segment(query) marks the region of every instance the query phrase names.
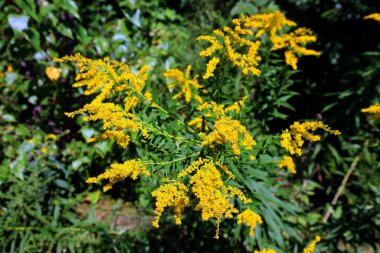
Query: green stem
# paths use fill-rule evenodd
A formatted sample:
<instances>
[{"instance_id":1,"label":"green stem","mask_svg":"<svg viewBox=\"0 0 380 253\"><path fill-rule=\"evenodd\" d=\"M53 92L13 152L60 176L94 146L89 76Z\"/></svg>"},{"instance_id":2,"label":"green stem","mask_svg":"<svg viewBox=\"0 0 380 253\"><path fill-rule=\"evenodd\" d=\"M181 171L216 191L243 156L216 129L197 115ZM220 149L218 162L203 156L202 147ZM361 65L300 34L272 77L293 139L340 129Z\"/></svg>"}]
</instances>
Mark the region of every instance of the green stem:
<instances>
[{"instance_id":1,"label":"green stem","mask_svg":"<svg viewBox=\"0 0 380 253\"><path fill-rule=\"evenodd\" d=\"M194 153L190 155L183 157L175 159L170 161L164 162L147 162L144 164L149 165L164 165L173 163L184 160L189 158L200 154L200 152L195 152L197 153Z\"/></svg>"}]
</instances>

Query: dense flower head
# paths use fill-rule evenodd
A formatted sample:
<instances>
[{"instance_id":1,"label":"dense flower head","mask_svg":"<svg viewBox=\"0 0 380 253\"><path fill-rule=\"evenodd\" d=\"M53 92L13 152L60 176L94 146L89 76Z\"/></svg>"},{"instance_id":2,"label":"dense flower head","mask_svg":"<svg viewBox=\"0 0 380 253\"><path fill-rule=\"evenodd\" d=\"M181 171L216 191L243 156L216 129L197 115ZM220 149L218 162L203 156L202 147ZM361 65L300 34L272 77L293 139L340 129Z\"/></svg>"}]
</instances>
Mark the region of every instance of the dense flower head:
<instances>
[{"instance_id":1,"label":"dense flower head","mask_svg":"<svg viewBox=\"0 0 380 253\"><path fill-rule=\"evenodd\" d=\"M176 224L181 224L181 220L183 212L186 207L190 206L190 198L188 194L188 189L183 183L177 182L172 182L161 186L157 189L152 192L152 196L156 199L156 203L155 212L156 216L154 221L152 223L154 227L159 228L159 220L165 209L169 207L174 207L174 216Z\"/></svg>"},{"instance_id":2,"label":"dense flower head","mask_svg":"<svg viewBox=\"0 0 380 253\"><path fill-rule=\"evenodd\" d=\"M297 69L298 57L304 55L311 55L318 56L320 53L314 50L308 49L304 45L316 41L316 37L309 28L298 28L294 31L289 33L287 27L293 27L298 26L294 21L287 19L281 11L276 11L271 13L246 16L242 15L240 18L232 19L232 27L226 26L221 30L217 29L213 31L213 35L203 35L198 37L198 41L208 41L211 45L206 49L201 51L199 55L202 57L209 57L219 53L219 56L211 59L207 64L205 78L206 79L212 76L217 63L219 63L219 57L225 57L237 67L242 70L244 75L260 75L261 73L258 67L261 57L257 54L261 43L258 38L264 34L268 34L269 39L273 45L272 50L277 50L284 49L284 52L286 64L290 65L293 69Z\"/></svg>"},{"instance_id":3,"label":"dense flower head","mask_svg":"<svg viewBox=\"0 0 380 253\"><path fill-rule=\"evenodd\" d=\"M370 14L364 17L364 19L371 19L376 21L380 23L380 13L374 13Z\"/></svg>"},{"instance_id":4,"label":"dense flower head","mask_svg":"<svg viewBox=\"0 0 380 253\"><path fill-rule=\"evenodd\" d=\"M75 79L76 81L72 87L86 87L84 94L89 95L96 94L95 98L89 103L84 105L81 109L65 114L70 117L80 114L85 114L84 121L102 121L104 131L106 132L88 141L116 138L118 144L124 147L129 143L130 138L128 132L135 132L140 131L144 137L148 137L148 131L134 114L128 112L141 101L146 100L149 104L152 95L148 92L143 92L147 78L147 74L148 66L143 66L135 75L130 69L128 65L122 62L114 61L108 58L93 60L86 58L79 54L72 56L67 56L54 60L58 62L72 61L78 64L79 72ZM124 106L114 103L105 101L115 97L123 98Z\"/></svg>"},{"instance_id":5,"label":"dense flower head","mask_svg":"<svg viewBox=\"0 0 380 253\"><path fill-rule=\"evenodd\" d=\"M132 159L134 160L129 160L121 164L117 163L111 164L110 168L103 173L95 177L88 178L86 182L89 183L96 183L101 180L105 179L109 180L109 183L103 187L103 191L108 191L116 183L122 181L126 178L129 177L135 181L138 177L138 176L142 174L146 176L150 176L150 172L148 171L146 166L142 160L138 159Z\"/></svg>"},{"instance_id":6,"label":"dense flower head","mask_svg":"<svg viewBox=\"0 0 380 253\"><path fill-rule=\"evenodd\" d=\"M288 34L284 34L279 36L274 34L271 38L273 45L272 50L285 49L285 58L286 64L290 65L293 69L297 69L298 56L307 55L305 56L312 55L317 56L321 54L315 50L307 49L304 45L310 42L315 42L317 38L313 34L311 30L306 28L299 28L294 31Z\"/></svg>"},{"instance_id":7,"label":"dense flower head","mask_svg":"<svg viewBox=\"0 0 380 253\"><path fill-rule=\"evenodd\" d=\"M228 176L231 180L236 176L224 165L218 161L214 162L211 158L199 158L191 163L186 169L181 171L178 175L178 180L182 180L188 175L190 178L191 191L195 196L198 201L194 209L201 212L202 220L216 219L217 223L216 238L218 238L219 226L222 218L233 218L239 211L234 206L231 201L234 196L244 204L252 203L252 200L246 197L240 189L230 185L225 185L223 178L223 174Z\"/></svg>"},{"instance_id":8,"label":"dense flower head","mask_svg":"<svg viewBox=\"0 0 380 253\"><path fill-rule=\"evenodd\" d=\"M165 72L164 72L163 76L174 80L174 82L171 82L168 86L169 89L174 89L178 87L181 88L179 92L173 96L173 99L184 97L186 102L190 103L191 99L194 99L200 103L203 102L201 98L198 94L198 89L202 88L203 86L202 85L198 83L198 77L197 75L192 78L191 79L190 73L192 66L190 65L189 64L185 72L182 71L176 68L177 69L170 69Z\"/></svg>"},{"instance_id":9,"label":"dense flower head","mask_svg":"<svg viewBox=\"0 0 380 253\"><path fill-rule=\"evenodd\" d=\"M279 11L276 11L272 13L262 14L258 14L250 16L251 17L242 16L241 20L244 20L244 26L247 27L253 28L257 31L256 32L255 36L258 37L268 32L270 36L274 36L275 35L285 27L283 26L296 26L297 24L293 21L287 19L283 13Z\"/></svg>"},{"instance_id":10,"label":"dense flower head","mask_svg":"<svg viewBox=\"0 0 380 253\"><path fill-rule=\"evenodd\" d=\"M261 58L258 54L258 50L260 45L260 41L255 41L251 38L246 38L246 36L253 35L252 31L241 27L242 23L239 19L235 19L231 22L233 23L233 28L227 26L223 28L223 31L218 29L214 30L212 35L202 35L197 38L198 41L208 41L211 45L207 49L203 50L198 54L202 57L208 57L218 53L221 57L225 57L235 66L242 70L244 75L258 75L261 73L258 67ZM219 57L214 57L207 63L206 70L206 74L204 75L204 79L208 79L209 77L213 76L216 66L220 61Z\"/></svg>"},{"instance_id":11,"label":"dense flower head","mask_svg":"<svg viewBox=\"0 0 380 253\"><path fill-rule=\"evenodd\" d=\"M290 172L294 174L296 173L294 161L293 161L292 157L285 155L284 155L282 160L279 163L279 167L280 169L285 168L287 168Z\"/></svg>"},{"instance_id":12,"label":"dense flower head","mask_svg":"<svg viewBox=\"0 0 380 253\"><path fill-rule=\"evenodd\" d=\"M210 145L230 143L232 147L233 152L235 155L239 155L241 151L240 147L242 146L246 150L252 150L256 143L248 131L238 120L234 120L230 117L226 116L223 116L214 123L213 131L203 136L202 146Z\"/></svg>"},{"instance_id":13,"label":"dense flower head","mask_svg":"<svg viewBox=\"0 0 380 253\"><path fill-rule=\"evenodd\" d=\"M252 237L254 236L254 230L256 226L258 223L261 224L263 223L261 216L249 209L247 209L242 212L243 213L238 214L237 219L237 223L240 224L245 223L250 229L249 235Z\"/></svg>"},{"instance_id":14,"label":"dense flower head","mask_svg":"<svg viewBox=\"0 0 380 253\"><path fill-rule=\"evenodd\" d=\"M321 239L321 237L320 236L316 236L314 240L305 248L304 247L303 253L313 253L315 249L316 245Z\"/></svg>"},{"instance_id":15,"label":"dense flower head","mask_svg":"<svg viewBox=\"0 0 380 253\"><path fill-rule=\"evenodd\" d=\"M208 220L212 218L219 220L224 217L227 218L232 218L234 213L236 213L239 211L230 203L230 199L226 188L223 181L220 173L217 169L213 163L209 162L202 165L191 178L190 182L192 191L199 201L194 209L197 211L201 211L201 216L203 220Z\"/></svg>"},{"instance_id":16,"label":"dense flower head","mask_svg":"<svg viewBox=\"0 0 380 253\"><path fill-rule=\"evenodd\" d=\"M315 142L320 140L320 136L312 134L310 131L314 131L318 129L321 129L325 131L338 136L341 132L337 130L333 130L328 126L319 121L308 121L303 123L295 122L290 126L290 128L285 130L281 135L281 140L280 142L282 147L286 149L292 155L296 154L301 157L302 151L301 149L304 143L304 139Z\"/></svg>"},{"instance_id":17,"label":"dense flower head","mask_svg":"<svg viewBox=\"0 0 380 253\"><path fill-rule=\"evenodd\" d=\"M370 107L361 109L361 112L366 113L373 114L371 118L369 119L374 120L380 119L380 103L376 103L378 104L371 105Z\"/></svg>"}]
</instances>

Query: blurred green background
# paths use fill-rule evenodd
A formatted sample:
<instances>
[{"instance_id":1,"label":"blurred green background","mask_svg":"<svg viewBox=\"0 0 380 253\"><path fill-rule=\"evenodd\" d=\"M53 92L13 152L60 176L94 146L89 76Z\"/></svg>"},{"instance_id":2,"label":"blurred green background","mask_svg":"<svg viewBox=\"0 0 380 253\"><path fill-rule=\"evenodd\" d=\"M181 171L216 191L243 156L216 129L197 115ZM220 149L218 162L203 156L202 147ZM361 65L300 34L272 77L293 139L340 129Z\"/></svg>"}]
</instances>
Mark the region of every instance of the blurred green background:
<instances>
[{"instance_id":1,"label":"blurred green background","mask_svg":"<svg viewBox=\"0 0 380 253\"><path fill-rule=\"evenodd\" d=\"M187 214L189 227L179 227L167 222L157 230L151 228L153 205L150 194L154 186L127 180L105 195L99 186L86 184L85 179L102 171L109 163L126 154L109 141L88 145L85 140L97 133L95 125L65 117L63 112L75 110L86 101L81 91L72 88L75 67L68 65L59 65L62 70L58 80L50 80L44 72L48 66L59 67L53 62L53 58L79 52L90 58L108 57L126 62L132 66L147 64L152 68L150 82L163 83L161 73L166 68L195 64L198 60L199 46L194 38L229 23L232 18L244 14L265 13L279 9L301 26L309 27L319 36L314 48L322 52L320 57L305 57L300 60L299 71L285 71L281 60L273 54L273 67L266 67L265 75L261 76L250 86L252 118L245 123L255 127L256 131L264 135L276 134L298 119L320 119L342 132L340 137L328 137L322 142L309 146L305 156L297 162L298 174L288 177L268 192L291 205L282 207L279 203L276 210L289 209L275 215L269 230L274 239L257 239L259 246L269 240L278 249L292 249L298 253L303 247L302 234L320 234L323 239L318 252L380 252L380 137L379 124L370 120L359 110L380 101L380 23L362 18L366 15L380 11L380 3L374 0L358 1L353 0L223 1L210 0L198 1L145 1L131 0L123 1L21 0L9 1L0 1L0 149L0 252L215 252L246 252L251 250L252 242L246 242L237 229L218 240L213 239L213 225L203 223L192 213ZM297 215L289 220L289 210L297 210ZM295 234L284 230L289 224ZM332 201L341 188L338 201Z\"/></svg>"}]
</instances>

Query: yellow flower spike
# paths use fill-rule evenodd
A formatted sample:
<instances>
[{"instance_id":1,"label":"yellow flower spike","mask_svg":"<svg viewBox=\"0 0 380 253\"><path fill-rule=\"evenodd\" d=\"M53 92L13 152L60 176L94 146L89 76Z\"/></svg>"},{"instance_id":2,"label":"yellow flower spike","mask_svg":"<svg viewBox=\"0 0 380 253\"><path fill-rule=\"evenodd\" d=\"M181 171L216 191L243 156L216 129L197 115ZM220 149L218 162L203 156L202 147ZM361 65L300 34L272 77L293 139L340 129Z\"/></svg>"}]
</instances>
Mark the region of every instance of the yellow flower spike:
<instances>
[{"instance_id":1,"label":"yellow flower spike","mask_svg":"<svg viewBox=\"0 0 380 253\"><path fill-rule=\"evenodd\" d=\"M380 23L380 13L374 13L370 14L364 17L364 19L371 19L376 21Z\"/></svg>"},{"instance_id":2,"label":"yellow flower spike","mask_svg":"<svg viewBox=\"0 0 380 253\"><path fill-rule=\"evenodd\" d=\"M282 147L286 149L292 155L296 154L301 157L302 151L301 149L304 143L304 139L315 142L320 140L320 136L312 134L311 131L314 131L318 129L321 129L332 134L337 135L341 134L341 132L337 130L333 130L328 126L324 124L320 121L309 121L302 123L296 121L291 125L289 129L287 129L282 133L280 137L281 139L280 143Z\"/></svg>"},{"instance_id":3,"label":"yellow flower spike","mask_svg":"<svg viewBox=\"0 0 380 253\"><path fill-rule=\"evenodd\" d=\"M162 214L166 208L170 207L174 207L174 213L175 223L179 225L181 222L182 215L185 208L190 206L190 199L188 195L188 188L182 183L177 182L169 183L161 186L157 189L152 192L152 196L156 199L156 205L155 212L156 216L154 221L152 223L154 227L159 228L159 220Z\"/></svg>"},{"instance_id":4,"label":"yellow flower spike","mask_svg":"<svg viewBox=\"0 0 380 253\"><path fill-rule=\"evenodd\" d=\"M247 209L245 210L237 216L237 223L240 224L245 223L250 229L249 235L252 237L254 237L254 230L257 224L262 224L263 222L261 216L254 212L254 211Z\"/></svg>"},{"instance_id":5,"label":"yellow flower spike","mask_svg":"<svg viewBox=\"0 0 380 253\"><path fill-rule=\"evenodd\" d=\"M212 55L214 51L216 51L222 49L223 47L219 42L216 37L207 35L202 35L197 38L198 41L206 41L210 43L211 45L210 47L206 49L201 51L199 54L199 56L203 57L207 57Z\"/></svg>"},{"instance_id":6,"label":"yellow flower spike","mask_svg":"<svg viewBox=\"0 0 380 253\"><path fill-rule=\"evenodd\" d=\"M94 142L100 140L115 140L117 144L124 148L126 148L130 142L131 140L130 136L128 135L123 131L119 131L107 130L107 131L87 140L88 143Z\"/></svg>"},{"instance_id":7,"label":"yellow flower spike","mask_svg":"<svg viewBox=\"0 0 380 253\"><path fill-rule=\"evenodd\" d=\"M372 117L368 118L371 120L375 120L380 119L380 103L378 103L374 105L369 106L371 107L361 109L361 112L366 113L373 114Z\"/></svg>"},{"instance_id":8,"label":"yellow flower spike","mask_svg":"<svg viewBox=\"0 0 380 253\"><path fill-rule=\"evenodd\" d=\"M295 168L295 164L293 160L290 156L284 155L283 158L284 159L279 162L279 167L280 169L285 168L287 168L291 173L295 174L296 172Z\"/></svg>"},{"instance_id":9,"label":"yellow flower spike","mask_svg":"<svg viewBox=\"0 0 380 253\"><path fill-rule=\"evenodd\" d=\"M315 249L316 245L321 239L321 237L320 236L316 236L314 240L310 243L308 247L304 248L303 253L313 253Z\"/></svg>"},{"instance_id":10,"label":"yellow flower spike","mask_svg":"<svg viewBox=\"0 0 380 253\"><path fill-rule=\"evenodd\" d=\"M182 71L178 69L170 69L165 72L164 72L163 76L174 80L174 82L170 83L168 86L169 89L173 89L178 87L182 89L179 92L173 96L173 99L177 99L183 97L184 97L186 102L189 103L193 98L197 101L201 101L200 97L197 94L199 89L203 87L202 85L198 83L197 75L192 78L190 77L191 65L189 65L184 73L183 71Z\"/></svg>"},{"instance_id":11,"label":"yellow flower spike","mask_svg":"<svg viewBox=\"0 0 380 253\"><path fill-rule=\"evenodd\" d=\"M49 66L45 69L45 73L49 79L54 81L59 79L58 78L60 77L61 69L59 68Z\"/></svg>"},{"instance_id":12,"label":"yellow flower spike","mask_svg":"<svg viewBox=\"0 0 380 253\"><path fill-rule=\"evenodd\" d=\"M214 57L207 63L206 68L206 72L203 76L203 79L209 79L209 78L214 76L214 72L218 63L220 62L220 59L216 57Z\"/></svg>"},{"instance_id":13,"label":"yellow flower spike","mask_svg":"<svg viewBox=\"0 0 380 253\"><path fill-rule=\"evenodd\" d=\"M105 179L109 180L109 183L103 187L103 191L107 191L112 188L115 183L122 181L126 178L129 177L135 181L138 177L138 176L142 174L148 177L150 176L150 172L148 171L146 166L142 160L138 159L132 159L134 160L129 160L121 164L116 164L118 163L111 164L110 168L103 173L95 177L88 178L86 181L88 183L96 183L101 180Z\"/></svg>"},{"instance_id":14,"label":"yellow flower spike","mask_svg":"<svg viewBox=\"0 0 380 253\"><path fill-rule=\"evenodd\" d=\"M200 52L200 57L207 57L211 56L218 51L237 67L242 70L243 75L258 75L261 73L258 67L259 62L261 58L258 54L258 49L260 45L260 41L253 41L253 38L245 38L248 36L252 36L253 32L249 29L242 27L245 21L244 19L236 19L232 20L234 26L233 29L227 26L223 28L223 31L217 29L212 32L216 36L204 35L198 37L198 40L205 40L211 43L210 47ZM206 74L204 75L204 79L209 78L213 73L218 62L219 57L214 57L207 63L206 70ZM215 36L222 38L224 46L219 42Z\"/></svg>"},{"instance_id":15,"label":"yellow flower spike","mask_svg":"<svg viewBox=\"0 0 380 253\"><path fill-rule=\"evenodd\" d=\"M308 49L303 45L305 45L310 42L316 42L316 36L314 36L311 30L306 28L299 28L293 32L288 34L284 34L280 36L276 35L271 36L271 40L273 44L272 50L285 49L285 56L286 64L290 65L295 71L297 68L297 64L298 60L297 55L300 56L304 55L307 56L317 56L321 53L314 50Z\"/></svg>"},{"instance_id":16,"label":"yellow flower spike","mask_svg":"<svg viewBox=\"0 0 380 253\"><path fill-rule=\"evenodd\" d=\"M197 170L204 164L211 162L211 160L207 158L199 158L191 163L186 169L181 171L178 175L178 179L179 179L186 176L187 175L191 174L195 171Z\"/></svg>"}]
</instances>

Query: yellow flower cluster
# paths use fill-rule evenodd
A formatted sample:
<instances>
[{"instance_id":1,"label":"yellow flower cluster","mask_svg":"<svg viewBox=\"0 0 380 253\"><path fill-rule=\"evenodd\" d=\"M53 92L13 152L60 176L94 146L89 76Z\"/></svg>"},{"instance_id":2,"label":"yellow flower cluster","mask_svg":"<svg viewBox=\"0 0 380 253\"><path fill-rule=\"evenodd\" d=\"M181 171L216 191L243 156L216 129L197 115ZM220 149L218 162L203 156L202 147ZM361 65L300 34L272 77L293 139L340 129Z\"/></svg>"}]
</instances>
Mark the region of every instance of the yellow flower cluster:
<instances>
[{"instance_id":1,"label":"yellow flower cluster","mask_svg":"<svg viewBox=\"0 0 380 253\"><path fill-rule=\"evenodd\" d=\"M202 112L203 111L209 111L213 114L207 114L207 116L214 116L217 118L215 119L219 119L224 116L225 116L226 112L225 113L224 105L220 104L215 103L217 102L212 101L210 102L205 102L200 105L199 105L197 109Z\"/></svg>"},{"instance_id":2,"label":"yellow flower cluster","mask_svg":"<svg viewBox=\"0 0 380 253\"><path fill-rule=\"evenodd\" d=\"M304 28L299 28L289 34L283 31L286 26L291 27L298 26L294 21L287 19L283 13L279 11L274 11L276 12L265 14L259 14L248 17L242 17L245 22L245 26L255 29L257 31L255 35L258 37L265 33L269 33L269 38L273 45L272 50L285 49L285 58L286 64L290 65L293 69L297 69L298 56L303 55L313 55L318 56L320 53L314 50L307 49L303 46L310 42L315 42L316 38L310 29Z\"/></svg>"},{"instance_id":3,"label":"yellow flower cluster","mask_svg":"<svg viewBox=\"0 0 380 253\"><path fill-rule=\"evenodd\" d=\"M302 46L310 42L315 42L316 38L310 29L303 28L299 28L293 32L279 36L275 35L270 38L273 44L273 50L285 49L285 58L286 64L290 65L295 71L297 68L297 64L298 60L297 55L303 55L308 56L312 55L317 56L321 53L314 50L308 49Z\"/></svg>"},{"instance_id":4,"label":"yellow flower cluster","mask_svg":"<svg viewBox=\"0 0 380 253\"><path fill-rule=\"evenodd\" d=\"M177 182L169 183L161 186L157 189L152 192L152 196L156 198L156 205L155 212L156 216L154 221L152 223L154 227L159 228L159 220L161 216L165 209L165 208L172 207L174 208L174 216L176 224L181 224L181 220L183 212L186 207L190 206L190 199L188 195L188 189L183 183Z\"/></svg>"},{"instance_id":5,"label":"yellow flower cluster","mask_svg":"<svg viewBox=\"0 0 380 253\"><path fill-rule=\"evenodd\" d=\"M173 100L181 97L184 96L186 102L189 103L191 100L193 98L200 103L202 103L202 101L201 97L197 93L199 88L202 88L202 85L198 83L197 77L199 77L197 75L192 78L190 77L191 65L188 65L186 72L184 72L178 69L170 69L165 72L164 72L163 76L167 78L174 79L175 81L169 84L167 88L172 89L179 87L181 89L178 93L173 96Z\"/></svg>"},{"instance_id":6,"label":"yellow flower cluster","mask_svg":"<svg viewBox=\"0 0 380 253\"><path fill-rule=\"evenodd\" d=\"M380 103L376 103L378 104L372 105L371 106L367 108L363 108L361 111L361 112L373 114L373 116L369 119L375 120L380 119Z\"/></svg>"},{"instance_id":7,"label":"yellow flower cluster","mask_svg":"<svg viewBox=\"0 0 380 253\"><path fill-rule=\"evenodd\" d=\"M306 139L310 141L315 142L320 140L320 136L312 134L310 131L314 131L318 129L322 129L326 131L335 135L339 135L341 131L333 130L328 126L319 121L311 122L303 122L305 123L294 122L290 127L290 129L286 129L281 135L281 140L280 142L281 146L285 148L292 155L296 154L301 157L302 153L301 147L305 144L303 139Z\"/></svg>"},{"instance_id":8,"label":"yellow flower cluster","mask_svg":"<svg viewBox=\"0 0 380 253\"><path fill-rule=\"evenodd\" d=\"M98 135L94 137L87 140L88 144L89 143L100 140L115 140L117 144L124 148L127 147L131 140L131 138L122 131L118 131L106 130L105 132ZM144 130L143 127L142 130Z\"/></svg>"},{"instance_id":9,"label":"yellow flower cluster","mask_svg":"<svg viewBox=\"0 0 380 253\"><path fill-rule=\"evenodd\" d=\"M232 197L236 196L237 198L241 200L243 204L247 204L253 201L245 196L242 191L233 186L229 185L226 186L223 181L221 171L225 173L230 178L235 178L234 174L224 165L218 161L214 163L210 158L199 158L193 162L184 170L178 174L178 179L183 179L185 176L193 174L190 178L191 191L195 195L199 202L195 206L195 211L201 211L202 220L216 219L217 223L216 238L218 238L219 229L219 225L222 218L233 218L233 216L239 212L230 201Z\"/></svg>"},{"instance_id":10,"label":"yellow flower cluster","mask_svg":"<svg viewBox=\"0 0 380 253\"><path fill-rule=\"evenodd\" d=\"M213 131L208 134L203 136L203 142L200 144L204 146L209 145L213 146L213 144L220 144L231 143L233 152L235 155L239 155L241 151L240 146L244 147L244 149L248 150L252 150L256 143L255 141L245 127L238 122L240 121L234 120L227 116L223 116L214 123Z\"/></svg>"},{"instance_id":11,"label":"yellow flower cluster","mask_svg":"<svg viewBox=\"0 0 380 253\"><path fill-rule=\"evenodd\" d=\"M260 216L256 213L253 211L249 209L247 209L245 210L237 216L237 223L240 224L245 223L250 229L249 235L252 237L254 236L254 230L257 224L257 223L262 224L263 222L261 216Z\"/></svg>"},{"instance_id":12,"label":"yellow flower cluster","mask_svg":"<svg viewBox=\"0 0 380 253\"><path fill-rule=\"evenodd\" d=\"M214 30L212 35L202 35L197 38L198 41L206 41L212 44L206 49L201 51L199 55L202 57L208 57L217 52L221 52L222 56L226 56L229 61L242 70L243 74L247 75L251 74L258 75L262 72L257 67L261 58L258 54L258 50L260 45L260 41L255 41L244 38L247 35L253 35L252 31L241 27L241 21L238 19L234 19L233 22L234 28L224 27L223 31L219 30ZM202 78L207 79L214 75L214 73L216 66L220 61L220 57L214 57L206 64L206 73ZM219 42L218 38L222 38L223 44Z\"/></svg>"},{"instance_id":13,"label":"yellow flower cluster","mask_svg":"<svg viewBox=\"0 0 380 253\"><path fill-rule=\"evenodd\" d=\"M284 155L282 160L279 163L279 167L280 169L285 168L287 168L290 172L294 174L296 173L294 161L293 161L292 157L285 155Z\"/></svg>"},{"instance_id":14,"label":"yellow flower cluster","mask_svg":"<svg viewBox=\"0 0 380 253\"><path fill-rule=\"evenodd\" d=\"M310 243L308 247L304 248L303 253L313 253L315 249L316 245L321 239L321 237L320 236L316 236L314 240Z\"/></svg>"},{"instance_id":15,"label":"yellow flower cluster","mask_svg":"<svg viewBox=\"0 0 380 253\"><path fill-rule=\"evenodd\" d=\"M293 21L287 19L283 13L279 11L276 11L272 13L263 14L259 14L253 15L249 17L242 16L242 21L243 19L246 27L254 28L256 31L255 37L259 37L267 32L271 36L276 36L278 32L282 30L284 26L296 26L297 24Z\"/></svg>"},{"instance_id":16,"label":"yellow flower cluster","mask_svg":"<svg viewBox=\"0 0 380 253\"><path fill-rule=\"evenodd\" d=\"M365 16L364 19L371 19L376 21L380 23L380 13L372 13L372 14Z\"/></svg>"},{"instance_id":17,"label":"yellow flower cluster","mask_svg":"<svg viewBox=\"0 0 380 253\"><path fill-rule=\"evenodd\" d=\"M79 70L79 74L77 74L73 87L86 87L84 94L89 95L97 93L96 97L82 108L70 113L66 113L67 116L72 117L79 114L86 114L83 121L95 121L102 120L105 132L99 136L89 140L90 141L101 139L116 139L117 143L124 147L128 145L130 138L127 131L134 132L140 131L144 137L148 137L148 131L134 114L128 112L141 101L151 102L151 94L148 92L142 93L147 79L147 74L148 66L142 67L136 75L130 70L129 66L122 62L114 61L107 58L96 60L87 59L79 54L72 56L67 56L54 60L57 62L71 61L77 63ZM124 107L111 102L104 101L114 97L124 97Z\"/></svg>"},{"instance_id":18,"label":"yellow flower cluster","mask_svg":"<svg viewBox=\"0 0 380 253\"><path fill-rule=\"evenodd\" d=\"M272 249L262 249L264 250L258 251L255 250L254 253L276 253L276 251Z\"/></svg>"},{"instance_id":19,"label":"yellow flower cluster","mask_svg":"<svg viewBox=\"0 0 380 253\"><path fill-rule=\"evenodd\" d=\"M150 173L147 169L145 164L139 159L132 159L134 160L129 160L121 164L111 164L110 168L103 173L95 177L88 178L86 181L88 183L96 183L101 180L105 179L109 180L109 183L103 187L103 191L107 191L112 188L114 184L123 180L128 177L132 178L133 180L137 179L139 175L143 174L148 177Z\"/></svg>"},{"instance_id":20,"label":"yellow flower cluster","mask_svg":"<svg viewBox=\"0 0 380 253\"><path fill-rule=\"evenodd\" d=\"M297 28L294 32L288 33L284 31L285 27L293 27L298 25L294 21L287 19L283 13L279 11L272 12L274 13L259 14L248 16L243 15L239 18L232 20L233 28L229 27L224 27L223 31L219 30L214 30L212 35L202 35L197 38L198 41L207 41L212 45L206 49L201 51L199 55L202 57L208 57L217 52L224 56L236 66L240 68L245 75L251 74L258 75L262 72L257 68L261 58L258 54L258 50L260 46L260 41L255 39L266 33L273 45L272 50L276 50L285 49L285 58L286 64L290 65L293 69L297 69L298 56L305 55L311 55L318 56L320 53L314 50L308 49L304 46L310 42L315 42L316 38L310 29L302 28ZM214 57L207 63L204 79L212 77L220 58ZM222 43L217 39L221 37Z\"/></svg>"},{"instance_id":21,"label":"yellow flower cluster","mask_svg":"<svg viewBox=\"0 0 380 253\"><path fill-rule=\"evenodd\" d=\"M238 213L238 211L230 201L230 197L236 196L245 204L249 203L252 201L245 197L243 193L238 189L232 186L225 186L219 171L212 162L207 162L198 168L195 174L190 178L191 189L193 193L199 201L195 207L195 211L201 211L202 220L206 221L212 218L215 218L217 222L217 228L215 237L219 239L219 225L222 218L233 218L234 214Z\"/></svg>"}]
</instances>

